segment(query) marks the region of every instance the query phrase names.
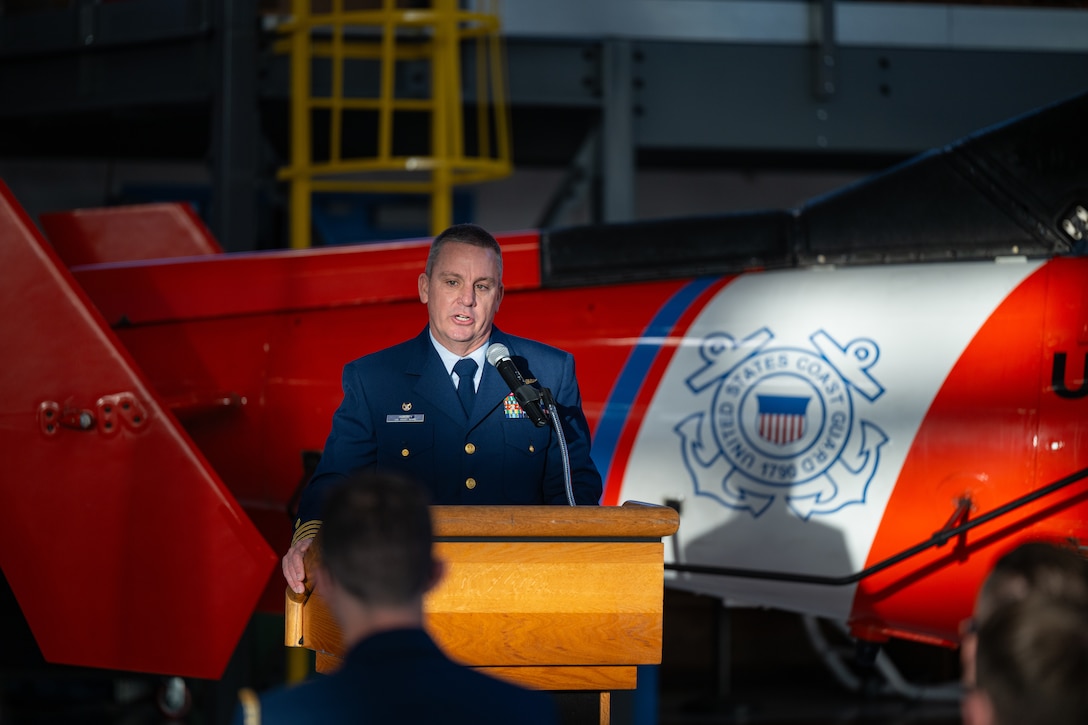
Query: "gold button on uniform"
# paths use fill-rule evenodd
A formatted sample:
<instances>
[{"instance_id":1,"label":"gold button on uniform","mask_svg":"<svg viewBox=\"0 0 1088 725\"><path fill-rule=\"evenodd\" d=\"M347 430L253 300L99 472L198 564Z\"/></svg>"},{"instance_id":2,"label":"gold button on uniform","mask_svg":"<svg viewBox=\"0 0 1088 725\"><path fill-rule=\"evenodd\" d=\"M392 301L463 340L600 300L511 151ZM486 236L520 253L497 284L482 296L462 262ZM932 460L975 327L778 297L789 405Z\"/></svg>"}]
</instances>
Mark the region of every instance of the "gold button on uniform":
<instances>
[{"instance_id":1,"label":"gold button on uniform","mask_svg":"<svg viewBox=\"0 0 1088 725\"><path fill-rule=\"evenodd\" d=\"M466 453L470 455L474 453L476 449L475 445L471 443L466 444L464 449Z\"/></svg>"},{"instance_id":2,"label":"gold button on uniform","mask_svg":"<svg viewBox=\"0 0 1088 725\"><path fill-rule=\"evenodd\" d=\"M475 488L477 484L474 478L469 477L465 483L467 489L471 490Z\"/></svg>"},{"instance_id":3,"label":"gold button on uniform","mask_svg":"<svg viewBox=\"0 0 1088 725\"><path fill-rule=\"evenodd\" d=\"M408 457L410 454L409 450L407 448L403 449L402 449L401 453L402 457Z\"/></svg>"}]
</instances>

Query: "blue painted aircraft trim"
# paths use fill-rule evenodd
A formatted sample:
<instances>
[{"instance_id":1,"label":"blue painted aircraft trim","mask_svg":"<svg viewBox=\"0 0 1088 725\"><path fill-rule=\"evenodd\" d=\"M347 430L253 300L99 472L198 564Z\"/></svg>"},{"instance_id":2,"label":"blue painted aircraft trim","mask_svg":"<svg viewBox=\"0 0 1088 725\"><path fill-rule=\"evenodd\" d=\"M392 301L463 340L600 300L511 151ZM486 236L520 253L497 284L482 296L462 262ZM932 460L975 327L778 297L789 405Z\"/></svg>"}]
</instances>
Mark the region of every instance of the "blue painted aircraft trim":
<instances>
[{"instance_id":1,"label":"blue painted aircraft trim","mask_svg":"<svg viewBox=\"0 0 1088 725\"><path fill-rule=\"evenodd\" d=\"M593 439L592 456L604 480L607 480L620 435L642 385L664 341L672 332L679 318L685 313L696 298L718 279L717 277L700 277L680 289L661 308L645 329L627 361L608 399Z\"/></svg>"}]
</instances>

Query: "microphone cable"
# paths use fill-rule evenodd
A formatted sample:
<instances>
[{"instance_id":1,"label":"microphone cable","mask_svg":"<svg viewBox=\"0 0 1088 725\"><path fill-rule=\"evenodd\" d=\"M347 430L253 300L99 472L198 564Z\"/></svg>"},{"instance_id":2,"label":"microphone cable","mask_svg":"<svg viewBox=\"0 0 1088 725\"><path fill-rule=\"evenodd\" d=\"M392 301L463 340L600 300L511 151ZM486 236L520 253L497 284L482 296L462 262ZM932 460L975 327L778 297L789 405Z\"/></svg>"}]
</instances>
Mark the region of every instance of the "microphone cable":
<instances>
[{"instance_id":1,"label":"microphone cable","mask_svg":"<svg viewBox=\"0 0 1088 725\"><path fill-rule=\"evenodd\" d=\"M576 505L572 486L572 476L570 467L569 452L561 422L550 389L543 387L542 392L545 414L551 420L556 433L560 449L563 468L565 491L568 503L572 507Z\"/></svg>"}]
</instances>

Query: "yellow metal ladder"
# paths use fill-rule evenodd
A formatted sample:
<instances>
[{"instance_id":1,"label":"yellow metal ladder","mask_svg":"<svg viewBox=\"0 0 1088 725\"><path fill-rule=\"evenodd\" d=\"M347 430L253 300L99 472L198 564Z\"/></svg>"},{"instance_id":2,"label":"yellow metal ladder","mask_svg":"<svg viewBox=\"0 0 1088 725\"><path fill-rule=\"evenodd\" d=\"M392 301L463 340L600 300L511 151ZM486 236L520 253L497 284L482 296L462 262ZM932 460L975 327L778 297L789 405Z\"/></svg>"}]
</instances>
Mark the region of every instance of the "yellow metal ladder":
<instances>
[{"instance_id":1,"label":"yellow metal ladder","mask_svg":"<svg viewBox=\"0 0 1088 725\"><path fill-rule=\"evenodd\" d=\"M471 9L460 7L457 0L293 0L291 19L283 25L275 50L290 54L290 166L281 169L277 177L290 183L290 247L302 249L311 245L311 204L314 191L430 194L430 228L433 236L451 224L453 186L503 178L511 173L509 115L497 0L474 0ZM346 119L376 128L376 138L362 143L344 138ZM313 127L328 118L328 148L315 155ZM429 140L404 130L411 115L427 118ZM327 67L328 94L314 95L315 78ZM405 83L412 67L422 71L423 83ZM464 88L474 88L475 102L466 107ZM465 78L464 65L474 69L473 78ZM361 88L376 90L370 94L357 92ZM348 146L356 155L344 155Z\"/></svg>"}]
</instances>

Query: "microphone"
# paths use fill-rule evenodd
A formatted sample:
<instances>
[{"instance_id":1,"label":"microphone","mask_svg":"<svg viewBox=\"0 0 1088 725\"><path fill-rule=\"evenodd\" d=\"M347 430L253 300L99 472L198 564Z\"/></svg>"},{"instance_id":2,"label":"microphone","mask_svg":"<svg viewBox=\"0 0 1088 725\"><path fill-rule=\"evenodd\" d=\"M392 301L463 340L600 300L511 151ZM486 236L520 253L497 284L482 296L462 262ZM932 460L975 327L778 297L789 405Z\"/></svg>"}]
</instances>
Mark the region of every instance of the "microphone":
<instances>
[{"instance_id":1,"label":"microphone","mask_svg":"<svg viewBox=\"0 0 1088 725\"><path fill-rule=\"evenodd\" d=\"M535 426L542 427L546 425L547 421L540 403L540 392L527 383L511 358L507 347L500 343L494 343L489 346L486 353L486 360L496 368L515 396L521 407L527 414Z\"/></svg>"}]
</instances>

